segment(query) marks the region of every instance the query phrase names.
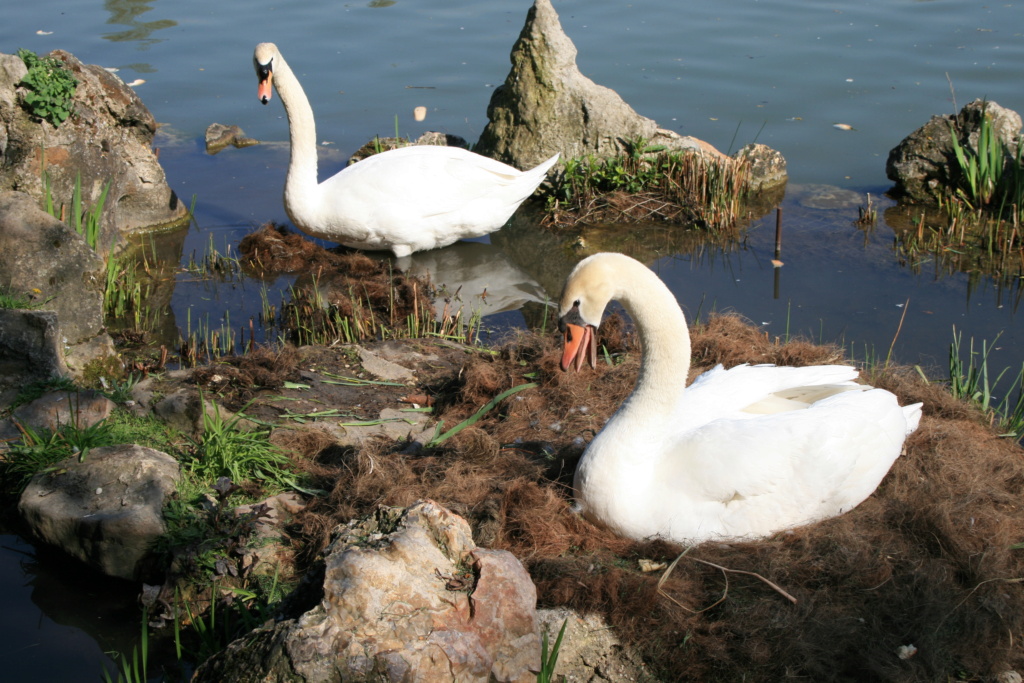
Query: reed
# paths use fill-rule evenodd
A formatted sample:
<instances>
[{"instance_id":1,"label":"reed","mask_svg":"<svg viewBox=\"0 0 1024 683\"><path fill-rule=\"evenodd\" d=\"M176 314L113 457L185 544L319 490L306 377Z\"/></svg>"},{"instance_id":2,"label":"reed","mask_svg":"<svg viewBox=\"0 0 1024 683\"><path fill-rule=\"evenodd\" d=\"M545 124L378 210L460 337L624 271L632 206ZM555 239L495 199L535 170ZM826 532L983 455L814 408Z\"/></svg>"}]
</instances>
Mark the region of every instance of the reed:
<instances>
[{"instance_id":1,"label":"reed","mask_svg":"<svg viewBox=\"0 0 1024 683\"><path fill-rule=\"evenodd\" d=\"M546 223L550 225L569 226L582 222L635 222L665 220L682 223L692 223L710 231L717 232L735 227L742 216L742 204L748 193L750 169L747 163L725 158L715 158L700 152L667 152L663 146L651 146L641 138L627 143L625 155L599 159L593 156L567 160L562 173L554 182L548 197Z\"/></svg>"},{"instance_id":2,"label":"reed","mask_svg":"<svg viewBox=\"0 0 1024 683\"><path fill-rule=\"evenodd\" d=\"M993 393L1010 368L1005 368L991 380L989 369L989 355L999 336L994 339L991 345L982 339L980 351L976 350L973 337L969 342L966 360L963 356L963 335L954 328L949 354L949 388L952 395L975 405L996 425L1003 436L1019 439L1024 435L1024 363L1011 384L1011 390L1000 399Z\"/></svg>"}]
</instances>

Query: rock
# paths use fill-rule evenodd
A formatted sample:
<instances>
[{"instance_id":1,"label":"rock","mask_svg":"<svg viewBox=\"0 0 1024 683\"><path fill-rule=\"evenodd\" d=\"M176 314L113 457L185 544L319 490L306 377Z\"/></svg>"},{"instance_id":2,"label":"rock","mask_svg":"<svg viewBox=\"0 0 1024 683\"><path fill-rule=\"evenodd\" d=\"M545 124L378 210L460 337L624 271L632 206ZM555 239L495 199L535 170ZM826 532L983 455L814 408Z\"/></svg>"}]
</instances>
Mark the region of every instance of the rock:
<instances>
[{"instance_id":1,"label":"rock","mask_svg":"<svg viewBox=\"0 0 1024 683\"><path fill-rule=\"evenodd\" d=\"M56 313L48 311L0 309L0 387L5 388L19 387L36 379L47 379L70 374L64 359L63 346Z\"/></svg>"},{"instance_id":2,"label":"rock","mask_svg":"<svg viewBox=\"0 0 1024 683\"><path fill-rule=\"evenodd\" d=\"M864 206L867 200L865 194L831 185L823 184L801 184L789 186L788 191L789 196L796 198L798 204L804 207L822 210L833 210L850 209Z\"/></svg>"},{"instance_id":3,"label":"rock","mask_svg":"<svg viewBox=\"0 0 1024 683\"><path fill-rule=\"evenodd\" d=\"M576 63L577 50L562 28L550 0L536 0L528 14L525 25L511 53L512 68L504 83L494 91L488 107L488 122L474 150L520 168L530 168L560 151L563 160L591 155L606 157L624 154L628 143L642 137L651 145L664 146L668 152L695 151L721 161L731 159L706 142L659 127L656 122L638 114L613 90L595 83L580 72ZM779 183L777 166L771 169L775 175L753 181L757 187Z\"/></svg>"},{"instance_id":4,"label":"rock","mask_svg":"<svg viewBox=\"0 0 1024 683\"><path fill-rule=\"evenodd\" d=\"M534 587L523 566L508 552L476 548L466 521L431 501L421 501L406 509L381 508L373 518L344 526L326 554L322 596L307 612L245 635L199 667L193 681L535 681L540 653Z\"/></svg>"},{"instance_id":5,"label":"rock","mask_svg":"<svg viewBox=\"0 0 1024 683\"><path fill-rule=\"evenodd\" d=\"M382 380L406 382L414 380L415 376L413 372L404 366L384 358L364 347L356 345L356 351L364 369Z\"/></svg>"},{"instance_id":6,"label":"rock","mask_svg":"<svg viewBox=\"0 0 1024 683\"><path fill-rule=\"evenodd\" d=\"M136 93L115 75L96 65L85 65L69 53L57 49L49 55L63 62L78 82L71 116L57 128L46 122L36 122L20 104L25 89L18 86L26 71L22 60L14 55L0 55L0 190L16 189L29 193L40 203L44 194L40 169L45 166L51 185L55 204L70 206L76 176L80 176L84 206L94 206L108 180L111 184L105 203L99 248L104 254L119 241L123 233L178 224L187 217L187 209L170 188L152 146L157 124Z\"/></svg>"},{"instance_id":7,"label":"rock","mask_svg":"<svg viewBox=\"0 0 1024 683\"><path fill-rule=\"evenodd\" d=\"M57 358L42 361L55 351L42 328L26 327L27 320L6 319L16 327L9 331L0 331L0 344L9 348L9 353L37 358L45 365L57 368L66 363L71 371L78 373L90 359L114 354L113 343L105 331L102 306L105 281L105 265L103 259L73 230L41 209L37 200L22 192L0 192L0 253L5 255L0 261L0 280L16 294L26 294L36 298L38 309L56 312ZM35 350L10 345L34 340L46 347ZM42 331L40 335L30 333L31 328Z\"/></svg>"},{"instance_id":8,"label":"rock","mask_svg":"<svg viewBox=\"0 0 1024 683\"><path fill-rule=\"evenodd\" d=\"M259 503L239 506L232 511L238 516L253 514L257 515L254 523L257 543L248 545L242 550L244 567L258 575L285 575L294 564L294 552L285 540L284 526L296 514L306 507L299 495L293 492L285 492L267 499Z\"/></svg>"},{"instance_id":9,"label":"rock","mask_svg":"<svg viewBox=\"0 0 1024 683\"><path fill-rule=\"evenodd\" d=\"M138 580L146 576L146 562L153 544L166 530L162 514L163 505L174 489L180 475L177 460L164 453L135 444L89 449L83 462L71 457L49 471L35 474L20 498L19 511L35 536L108 575L131 580Z\"/></svg>"},{"instance_id":10,"label":"rock","mask_svg":"<svg viewBox=\"0 0 1024 683\"><path fill-rule=\"evenodd\" d=\"M983 115L990 118L996 134L1002 142L1008 159L1014 158L1021 132L1021 118L1018 114L991 101L976 100L964 106L958 115L936 115L890 151L886 165L886 176L896 184L890 194L913 201L934 201L958 179L959 171L952 142L953 129L957 129L958 141L965 150L977 151L981 119Z\"/></svg>"},{"instance_id":11,"label":"rock","mask_svg":"<svg viewBox=\"0 0 1024 683\"><path fill-rule=\"evenodd\" d=\"M83 390L75 392L60 391L50 392L31 402L17 408L12 415L17 421L35 430L45 429L54 432L62 425L73 425L80 429L85 429L98 423L110 416L116 404L96 390Z\"/></svg>"},{"instance_id":12,"label":"rock","mask_svg":"<svg viewBox=\"0 0 1024 683\"><path fill-rule=\"evenodd\" d=\"M528 13L525 25L511 53L512 68L504 83L494 91L488 107L488 120L475 151L521 168L531 168L559 151L565 159L588 155L609 156L624 153L623 143L641 137L651 144L667 145L673 149L706 149L710 154L723 155L695 138L684 138L671 131L659 128L653 120L640 116L611 89L596 84L580 72L576 64L577 49L562 29L557 15L549 0L537 0Z\"/></svg>"},{"instance_id":13,"label":"rock","mask_svg":"<svg viewBox=\"0 0 1024 683\"><path fill-rule=\"evenodd\" d=\"M218 123L214 123L207 127L205 137L206 153L213 155L230 145L239 148L255 145L260 141L246 136L243 130L237 125L226 125Z\"/></svg>"},{"instance_id":14,"label":"rock","mask_svg":"<svg viewBox=\"0 0 1024 683\"><path fill-rule=\"evenodd\" d=\"M736 155L736 159L745 160L750 164L750 189L754 192L769 190L784 186L788 179L787 167L785 159L780 152L759 143L745 145Z\"/></svg>"}]
</instances>

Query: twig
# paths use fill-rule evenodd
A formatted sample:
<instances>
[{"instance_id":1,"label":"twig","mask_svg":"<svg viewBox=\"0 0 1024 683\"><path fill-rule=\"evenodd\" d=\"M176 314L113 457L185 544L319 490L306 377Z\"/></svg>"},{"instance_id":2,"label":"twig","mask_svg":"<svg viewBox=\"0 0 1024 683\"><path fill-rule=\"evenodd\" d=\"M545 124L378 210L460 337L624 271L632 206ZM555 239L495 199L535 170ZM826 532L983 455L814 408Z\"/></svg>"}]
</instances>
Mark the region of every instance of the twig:
<instances>
[{"instance_id":1,"label":"twig","mask_svg":"<svg viewBox=\"0 0 1024 683\"><path fill-rule=\"evenodd\" d=\"M1013 578L1008 578L999 577L982 581L972 588L964 598L946 615L940 621L936 627L934 633L937 633L946 619L950 616L971 597L976 590L984 584L997 581L1007 583L1020 583L1024 582L1024 578L1017 577Z\"/></svg>"},{"instance_id":2,"label":"twig","mask_svg":"<svg viewBox=\"0 0 1024 683\"><path fill-rule=\"evenodd\" d=\"M892 356L894 347L899 335L906 315L909 308L909 298L905 301L900 321L893 339L890 345L886 360L886 366L888 366Z\"/></svg>"},{"instance_id":3,"label":"twig","mask_svg":"<svg viewBox=\"0 0 1024 683\"><path fill-rule=\"evenodd\" d=\"M758 573L728 568L702 559L690 557L690 560L710 566L721 571L725 579L726 585L722 595L717 601L702 609L697 611L687 608L662 589L663 585L680 560L689 552L690 548L686 548L669 566L664 572L657 585L658 592L685 610L694 614L699 614L712 608L723 602L727 597L729 586L728 573L733 573L751 576L760 580L794 604L798 602L796 598L776 584Z\"/></svg>"}]
</instances>

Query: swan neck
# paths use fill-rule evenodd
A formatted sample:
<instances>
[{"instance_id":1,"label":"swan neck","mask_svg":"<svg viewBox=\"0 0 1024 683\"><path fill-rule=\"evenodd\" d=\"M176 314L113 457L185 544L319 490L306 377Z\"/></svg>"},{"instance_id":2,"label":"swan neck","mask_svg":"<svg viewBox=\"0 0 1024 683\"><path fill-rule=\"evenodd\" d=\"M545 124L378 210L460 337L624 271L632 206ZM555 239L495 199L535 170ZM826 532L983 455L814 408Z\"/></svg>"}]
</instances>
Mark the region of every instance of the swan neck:
<instances>
[{"instance_id":1,"label":"swan neck","mask_svg":"<svg viewBox=\"0 0 1024 683\"><path fill-rule=\"evenodd\" d=\"M682 395L690 367L691 343L685 318L674 296L659 278L645 268L646 274L639 282L639 286L626 291L618 298L630 314L638 331L642 348L641 366L635 390L629 400L630 407L650 413L671 413Z\"/></svg>"},{"instance_id":2,"label":"swan neck","mask_svg":"<svg viewBox=\"0 0 1024 683\"><path fill-rule=\"evenodd\" d=\"M274 83L285 110L289 125L290 147L290 158L285 191L287 195L296 195L296 190L315 187L318 183L317 170L317 152L314 114L303 88L285 60L279 53L274 60Z\"/></svg>"}]
</instances>

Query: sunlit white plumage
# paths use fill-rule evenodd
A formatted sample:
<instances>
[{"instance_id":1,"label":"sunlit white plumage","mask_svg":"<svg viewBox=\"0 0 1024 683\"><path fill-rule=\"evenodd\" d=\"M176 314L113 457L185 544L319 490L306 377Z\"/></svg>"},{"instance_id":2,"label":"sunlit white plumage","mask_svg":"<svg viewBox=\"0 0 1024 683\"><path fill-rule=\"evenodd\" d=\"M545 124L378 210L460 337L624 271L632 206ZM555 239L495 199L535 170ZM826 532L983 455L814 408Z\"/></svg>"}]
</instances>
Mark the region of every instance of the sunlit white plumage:
<instances>
[{"instance_id":1,"label":"sunlit white plumage","mask_svg":"<svg viewBox=\"0 0 1024 683\"><path fill-rule=\"evenodd\" d=\"M318 182L315 123L313 113L302 87L274 44L261 42L254 51L254 64L259 80L258 96L265 105L270 100L273 84L277 89L289 120L291 154L285 187L285 208L293 223L307 234L355 248L374 250L389 249L398 257L451 244L460 239L480 236L500 229L543 180L558 154L526 172L458 147L434 146L412 146L376 154L348 167L322 182Z\"/></svg>"},{"instance_id":2,"label":"sunlit white plumage","mask_svg":"<svg viewBox=\"0 0 1024 683\"><path fill-rule=\"evenodd\" d=\"M622 254L597 254L581 262L568 277L560 303L560 325L567 335L562 367L579 366L594 347L594 333L607 303L615 298L627 308L640 334L643 354L636 388L587 448L575 473L575 496L584 516L625 536L638 539L656 536L680 542L757 537L847 512L870 496L901 452L905 437L919 426L921 403L900 408L892 393L853 382L858 370L840 365L802 367L740 366L725 370L721 365L701 375L684 391L692 351L686 321L672 293L651 270Z\"/></svg>"}]
</instances>

